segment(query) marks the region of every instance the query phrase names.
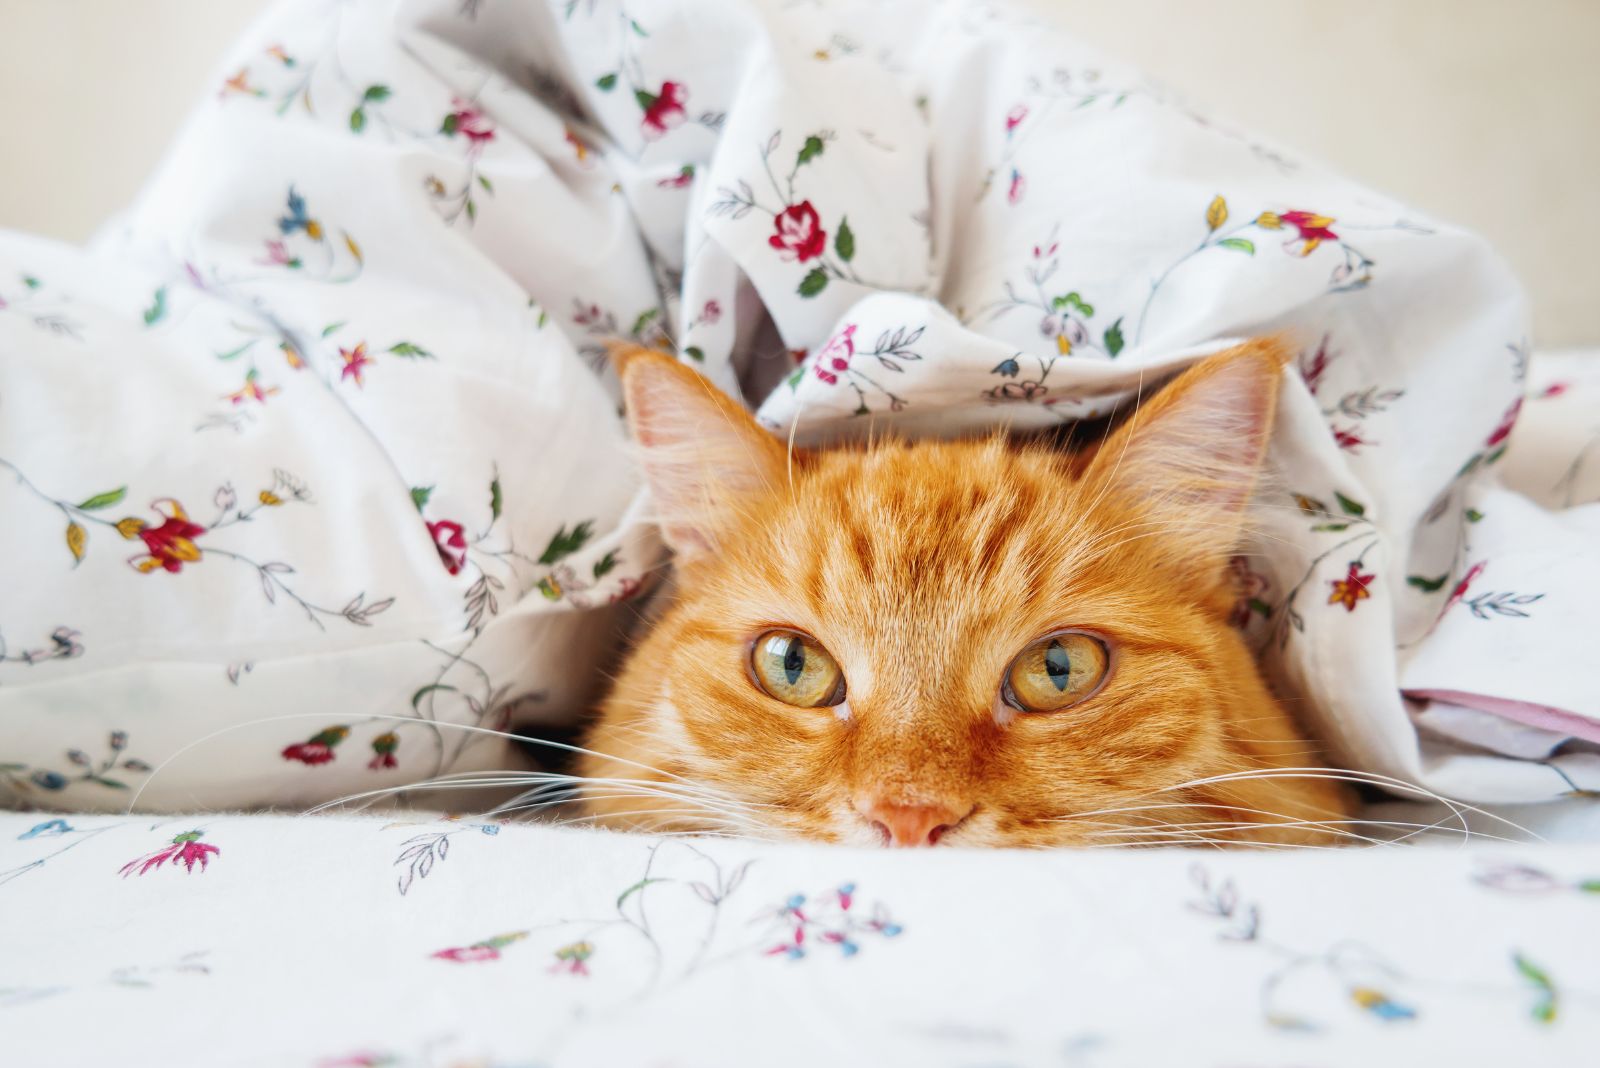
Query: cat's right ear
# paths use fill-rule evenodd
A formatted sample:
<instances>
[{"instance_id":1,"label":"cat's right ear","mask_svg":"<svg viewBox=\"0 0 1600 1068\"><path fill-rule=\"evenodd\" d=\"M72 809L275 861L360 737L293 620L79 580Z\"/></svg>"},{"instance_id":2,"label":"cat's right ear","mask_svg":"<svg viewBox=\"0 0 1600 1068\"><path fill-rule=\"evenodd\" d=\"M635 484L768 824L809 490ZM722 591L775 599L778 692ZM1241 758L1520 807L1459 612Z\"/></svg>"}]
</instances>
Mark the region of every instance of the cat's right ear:
<instances>
[{"instance_id":1,"label":"cat's right ear","mask_svg":"<svg viewBox=\"0 0 1600 1068\"><path fill-rule=\"evenodd\" d=\"M683 562L715 551L719 533L732 527L745 500L782 484L788 462L784 445L760 427L742 406L692 369L662 353L635 345L613 345L611 355L622 383L627 420L640 453L657 520L665 540Z\"/></svg>"}]
</instances>

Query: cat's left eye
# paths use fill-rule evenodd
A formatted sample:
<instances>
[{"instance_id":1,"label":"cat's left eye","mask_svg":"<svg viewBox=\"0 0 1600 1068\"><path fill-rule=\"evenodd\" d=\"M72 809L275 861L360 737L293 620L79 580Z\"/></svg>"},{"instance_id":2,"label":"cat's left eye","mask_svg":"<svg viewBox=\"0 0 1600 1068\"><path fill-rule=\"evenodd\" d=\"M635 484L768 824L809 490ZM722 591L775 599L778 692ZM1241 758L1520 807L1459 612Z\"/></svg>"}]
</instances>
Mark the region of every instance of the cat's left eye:
<instances>
[{"instance_id":1,"label":"cat's left eye","mask_svg":"<svg viewBox=\"0 0 1600 1068\"><path fill-rule=\"evenodd\" d=\"M1023 650L1008 668L1002 687L1002 696L1007 703L1020 711L1037 713L1059 711L1077 703L1096 691L1109 670L1109 652L1104 642L1092 635L1074 632L1062 632L1039 639Z\"/></svg>"},{"instance_id":2,"label":"cat's left eye","mask_svg":"<svg viewBox=\"0 0 1600 1068\"><path fill-rule=\"evenodd\" d=\"M843 674L836 661L818 641L803 633L791 630L771 630L757 638L751 650L750 663L752 678L761 689L771 696L788 704L806 708L833 706L843 701L845 689Z\"/></svg>"}]
</instances>

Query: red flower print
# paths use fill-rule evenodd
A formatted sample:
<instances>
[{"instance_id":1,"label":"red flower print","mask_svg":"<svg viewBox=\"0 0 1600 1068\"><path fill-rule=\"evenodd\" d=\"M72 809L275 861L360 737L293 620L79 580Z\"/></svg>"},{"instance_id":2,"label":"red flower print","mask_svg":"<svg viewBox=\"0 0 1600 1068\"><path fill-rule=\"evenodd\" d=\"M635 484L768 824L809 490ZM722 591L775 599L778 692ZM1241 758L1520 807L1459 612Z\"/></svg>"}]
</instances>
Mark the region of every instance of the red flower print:
<instances>
[{"instance_id":1,"label":"red flower print","mask_svg":"<svg viewBox=\"0 0 1600 1068\"><path fill-rule=\"evenodd\" d=\"M364 387L363 368L376 362L368 353L366 342L361 340L353 349L340 348L339 352L344 365L341 371L341 379L353 378L358 388Z\"/></svg>"},{"instance_id":2,"label":"red flower print","mask_svg":"<svg viewBox=\"0 0 1600 1068\"><path fill-rule=\"evenodd\" d=\"M1376 578L1375 574L1362 574L1360 561L1351 561L1346 575L1343 579L1331 580L1332 592L1328 599L1328 604L1341 604L1350 612L1354 611L1358 602L1371 596L1369 586Z\"/></svg>"},{"instance_id":3,"label":"red flower print","mask_svg":"<svg viewBox=\"0 0 1600 1068\"><path fill-rule=\"evenodd\" d=\"M1287 225L1297 230L1297 236L1284 243L1284 248L1292 254L1296 253L1302 257L1307 256L1325 240L1337 240L1337 235L1329 228L1335 222L1333 218L1309 212L1296 210L1282 213L1264 212L1254 220L1258 226L1267 229L1280 229Z\"/></svg>"},{"instance_id":4,"label":"red flower print","mask_svg":"<svg viewBox=\"0 0 1600 1068\"><path fill-rule=\"evenodd\" d=\"M335 726L320 731L305 742L289 745L281 751L281 755L285 760L298 761L309 766L315 766L329 763L335 759L334 749L349 735L349 728L344 726Z\"/></svg>"},{"instance_id":5,"label":"red flower print","mask_svg":"<svg viewBox=\"0 0 1600 1068\"><path fill-rule=\"evenodd\" d=\"M1441 611L1441 615L1463 599L1473 582L1482 574L1486 567L1488 561L1481 561L1472 565L1453 589Z\"/></svg>"},{"instance_id":6,"label":"red flower print","mask_svg":"<svg viewBox=\"0 0 1600 1068\"><path fill-rule=\"evenodd\" d=\"M453 102L454 110L447 114L441 125L441 132L448 136L453 136L459 133L469 140L469 153L476 154L486 144L494 139L495 132L489 120L474 103L457 98Z\"/></svg>"},{"instance_id":7,"label":"red flower print","mask_svg":"<svg viewBox=\"0 0 1600 1068\"><path fill-rule=\"evenodd\" d=\"M659 93L653 95L641 90L637 94L638 101L643 108L642 133L647 140L655 140L665 135L669 130L682 124L686 118L684 106L688 96L687 89L680 83L667 81L662 84Z\"/></svg>"},{"instance_id":8,"label":"red flower print","mask_svg":"<svg viewBox=\"0 0 1600 1068\"><path fill-rule=\"evenodd\" d=\"M371 744L374 754L368 765L369 770L379 770L397 767L397 761L394 755L399 743L399 737L394 731L388 731L374 738Z\"/></svg>"},{"instance_id":9,"label":"red flower print","mask_svg":"<svg viewBox=\"0 0 1600 1068\"><path fill-rule=\"evenodd\" d=\"M196 863L205 871L210 856L220 854L219 847L200 841L205 831L192 830L173 837L170 844L160 850L135 859L121 868L120 873L125 878L133 874L142 875L153 869L159 868L170 859L174 862L174 870L180 864L191 874Z\"/></svg>"},{"instance_id":10,"label":"red flower print","mask_svg":"<svg viewBox=\"0 0 1600 1068\"><path fill-rule=\"evenodd\" d=\"M1556 382L1545 388L1539 395L1541 399L1553 398L1562 395L1570 388L1568 383L1562 382Z\"/></svg>"},{"instance_id":11,"label":"red flower print","mask_svg":"<svg viewBox=\"0 0 1600 1068\"><path fill-rule=\"evenodd\" d=\"M579 136L571 127L567 126L563 137L572 148L577 162L581 165L586 163L592 150L588 143Z\"/></svg>"},{"instance_id":12,"label":"red flower print","mask_svg":"<svg viewBox=\"0 0 1600 1068\"><path fill-rule=\"evenodd\" d=\"M1310 393L1315 396L1331 359L1328 349L1328 337L1324 336L1320 345L1308 362L1303 352L1300 359L1300 371Z\"/></svg>"},{"instance_id":13,"label":"red flower print","mask_svg":"<svg viewBox=\"0 0 1600 1068\"><path fill-rule=\"evenodd\" d=\"M180 573L184 563L197 562L201 557L201 551L192 540L205 532L205 528L190 521L180 503L172 499L160 499L150 505L164 520L160 526L151 527L136 519L125 519L116 524L118 531L126 538L138 537L145 543L147 555L130 558L130 563L142 573L148 573L160 568L172 573Z\"/></svg>"},{"instance_id":14,"label":"red flower print","mask_svg":"<svg viewBox=\"0 0 1600 1068\"><path fill-rule=\"evenodd\" d=\"M1005 127L1008 138L1025 119L1029 113L1029 109L1026 104L1017 104L1010 109L1006 116Z\"/></svg>"},{"instance_id":15,"label":"red flower print","mask_svg":"<svg viewBox=\"0 0 1600 1068\"><path fill-rule=\"evenodd\" d=\"M1356 427L1345 428L1333 427L1332 431L1334 439L1339 448L1356 453L1361 445L1377 444L1361 437Z\"/></svg>"},{"instance_id":16,"label":"red flower print","mask_svg":"<svg viewBox=\"0 0 1600 1068\"><path fill-rule=\"evenodd\" d=\"M624 577L620 581L617 589L610 594L609 603L615 604L629 599L637 595L642 585L639 580L631 577Z\"/></svg>"},{"instance_id":17,"label":"red flower print","mask_svg":"<svg viewBox=\"0 0 1600 1068\"><path fill-rule=\"evenodd\" d=\"M817 353L814 359L813 367L817 377L830 385L836 384L838 380L838 373L848 369L851 358L854 354L853 336L857 328L855 324L847 324L842 330L831 338Z\"/></svg>"},{"instance_id":18,"label":"red flower print","mask_svg":"<svg viewBox=\"0 0 1600 1068\"><path fill-rule=\"evenodd\" d=\"M826 234L820 224L819 216L810 202L806 200L786 207L775 216L775 233L769 237L769 245L779 251L781 258L788 262L805 262L822 254L826 244Z\"/></svg>"},{"instance_id":19,"label":"red flower print","mask_svg":"<svg viewBox=\"0 0 1600 1068\"><path fill-rule=\"evenodd\" d=\"M1486 440L1485 447L1492 448L1503 442L1510 434L1516 423L1524 400L1519 396L1507 410L1499 423L1491 434Z\"/></svg>"},{"instance_id":20,"label":"red flower print","mask_svg":"<svg viewBox=\"0 0 1600 1068\"><path fill-rule=\"evenodd\" d=\"M442 520L435 522L428 522L427 527L434 540L437 552L448 573L456 576L463 569L467 558L467 543L462 525L454 521Z\"/></svg>"}]
</instances>

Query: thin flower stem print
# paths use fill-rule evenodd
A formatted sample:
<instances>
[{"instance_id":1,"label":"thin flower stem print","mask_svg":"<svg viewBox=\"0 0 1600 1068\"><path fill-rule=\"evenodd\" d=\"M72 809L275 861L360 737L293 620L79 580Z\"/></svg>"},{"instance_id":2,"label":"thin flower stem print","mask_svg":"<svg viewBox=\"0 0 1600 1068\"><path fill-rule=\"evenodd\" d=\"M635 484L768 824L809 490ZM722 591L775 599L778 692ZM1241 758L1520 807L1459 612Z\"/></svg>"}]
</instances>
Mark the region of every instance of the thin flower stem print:
<instances>
[{"instance_id":1,"label":"thin flower stem print","mask_svg":"<svg viewBox=\"0 0 1600 1068\"><path fill-rule=\"evenodd\" d=\"M1004 284L1005 296L980 309L977 315L987 322L994 322L1018 310L1030 310L1040 316L1039 332L1059 356L1090 352L1106 358L1116 358L1125 346L1121 316L1105 327L1098 342L1092 336L1091 320L1096 316L1096 308L1076 289L1066 289L1059 284L1046 288L1059 272L1061 243L1059 222L1043 240L1032 245L1030 262L1025 269L1025 285L1019 286L1008 279Z\"/></svg>"},{"instance_id":2,"label":"thin flower stem print","mask_svg":"<svg viewBox=\"0 0 1600 1068\"><path fill-rule=\"evenodd\" d=\"M1173 273L1196 257L1211 250L1224 250L1254 257L1258 241L1268 234L1287 233L1289 237L1282 244L1285 254L1305 260L1325 246L1340 253L1328 277L1327 288L1330 293L1355 291L1372 283L1374 261L1333 228L1340 220L1330 216L1303 209L1263 210L1248 220L1227 228L1231 213L1225 196L1216 194L1203 212L1206 232L1199 244L1179 257L1151 282L1150 291L1136 321L1134 342L1142 341L1151 309ZM1340 230L1394 230L1418 234L1430 234L1426 228L1401 220L1389 225L1369 226L1340 225Z\"/></svg>"},{"instance_id":3,"label":"thin flower stem print","mask_svg":"<svg viewBox=\"0 0 1600 1068\"><path fill-rule=\"evenodd\" d=\"M906 408L906 399L884 386L875 376L878 370L896 374L905 372L904 363L923 360L922 354L914 348L925 332L926 326L902 326L883 330L870 347L856 347L857 323L846 323L809 359L810 374L828 386L836 386L842 383L855 393L857 405L852 414L858 416L871 414L873 410L868 401L869 395L886 399L890 411L897 412ZM797 389L806 376L807 366L800 366L786 380L791 389ZM871 374L861 366L868 360L876 360L876 367Z\"/></svg>"},{"instance_id":4,"label":"thin flower stem print","mask_svg":"<svg viewBox=\"0 0 1600 1068\"><path fill-rule=\"evenodd\" d=\"M402 843L402 848L393 865L402 869L397 878L397 891L404 897L417 881L426 879L433 871L436 864L442 864L449 855L452 841L457 835L476 830L480 835L493 837L499 834L500 824L491 822L461 825L446 831L428 832L412 836Z\"/></svg>"},{"instance_id":5,"label":"thin flower stem print","mask_svg":"<svg viewBox=\"0 0 1600 1068\"><path fill-rule=\"evenodd\" d=\"M54 298L52 292L40 278L30 273L18 274L16 284L0 286L0 315L16 315L26 318L37 329L56 336L81 341L81 323L66 313L66 298Z\"/></svg>"},{"instance_id":6,"label":"thin flower stem print","mask_svg":"<svg viewBox=\"0 0 1600 1068\"><path fill-rule=\"evenodd\" d=\"M0 457L0 467L12 472L18 483L45 504L55 508L67 522L63 539L74 568L82 564L89 550L91 527L113 532L125 541L141 543L143 549L127 561L140 574L163 572L176 576L210 556L231 560L254 571L267 604L275 604L280 594L297 605L318 629L327 629L324 620L337 619L361 628L372 625L372 618L393 606L393 597L370 602L362 592L339 608L319 604L298 593L285 578L296 573L292 566L282 561L262 562L214 543L215 534L231 526L252 520L258 512L311 501L311 492L298 478L283 469L275 469L271 482L257 493L254 502L241 508L231 483L224 483L213 495L218 514L207 526L195 522L181 501L170 497L154 499L149 507L158 523L130 514L112 521L101 514L123 503L129 492L125 484L78 500L52 496L38 487L15 465Z\"/></svg>"},{"instance_id":7,"label":"thin flower stem print","mask_svg":"<svg viewBox=\"0 0 1600 1068\"><path fill-rule=\"evenodd\" d=\"M55 627L47 638L49 642L14 650L4 636L4 632L0 630L0 665L15 664L31 667L59 660L71 659L81 656L84 651L81 632L74 628L65 625Z\"/></svg>"}]
</instances>

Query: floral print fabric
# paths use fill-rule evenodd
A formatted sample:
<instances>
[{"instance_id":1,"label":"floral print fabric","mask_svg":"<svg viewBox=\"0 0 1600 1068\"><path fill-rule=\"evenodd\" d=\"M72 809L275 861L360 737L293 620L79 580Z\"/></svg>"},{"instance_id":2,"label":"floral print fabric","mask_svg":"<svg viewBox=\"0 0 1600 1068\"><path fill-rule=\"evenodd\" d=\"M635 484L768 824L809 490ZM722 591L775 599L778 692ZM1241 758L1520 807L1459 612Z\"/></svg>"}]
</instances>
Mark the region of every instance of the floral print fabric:
<instances>
[{"instance_id":1,"label":"floral print fabric","mask_svg":"<svg viewBox=\"0 0 1600 1068\"><path fill-rule=\"evenodd\" d=\"M1071 852L870 851L628 836L459 820L218 817L152 822L150 817L4 815L0 827L0 1029L9 1063L303 1066L307 1068L676 1064L707 1066L851 1064L1144 1066L1153 1064L1586 1063L1600 1033L1594 910L1600 906L1600 852L1593 847L1507 845L1250 853L1189 850Z\"/></svg>"},{"instance_id":2,"label":"floral print fabric","mask_svg":"<svg viewBox=\"0 0 1600 1068\"><path fill-rule=\"evenodd\" d=\"M1212 119L1047 25L983 3L790 4L752 0L425 0L404 4L286 0L246 36L139 201L86 254L17 235L0 236L0 782L5 799L83 810L306 803L512 761L495 729L569 722L587 703L662 558L624 441L603 343L615 337L669 347L802 442L862 436L871 428L942 434L1008 425L1024 430L1107 413L1226 338L1283 330L1296 346L1256 542L1235 563L1241 624L1337 763L1472 798L1536 801L1600 788L1600 686L1582 664L1600 587L1593 383L1576 374L1529 387L1529 333L1516 283L1482 242ZM1540 470L1517 461L1528 422L1559 427Z\"/></svg>"}]
</instances>

